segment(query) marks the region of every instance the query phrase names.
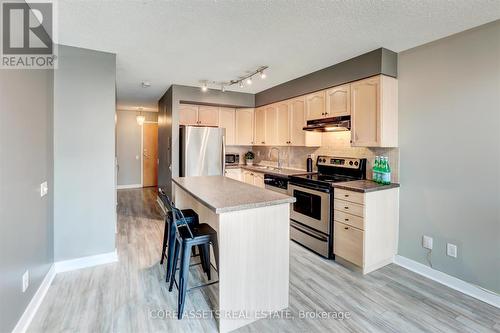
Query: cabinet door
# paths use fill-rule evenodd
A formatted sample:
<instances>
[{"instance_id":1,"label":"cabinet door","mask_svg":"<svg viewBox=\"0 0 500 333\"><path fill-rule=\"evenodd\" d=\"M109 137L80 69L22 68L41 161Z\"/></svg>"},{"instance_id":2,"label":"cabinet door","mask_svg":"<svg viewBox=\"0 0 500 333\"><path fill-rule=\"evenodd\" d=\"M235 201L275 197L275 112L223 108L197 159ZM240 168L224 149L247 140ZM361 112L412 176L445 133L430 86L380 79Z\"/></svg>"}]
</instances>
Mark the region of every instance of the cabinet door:
<instances>
[{"instance_id":1,"label":"cabinet door","mask_svg":"<svg viewBox=\"0 0 500 333\"><path fill-rule=\"evenodd\" d=\"M180 104L179 113L179 124L182 125L197 125L198 119L198 105Z\"/></svg>"},{"instance_id":2,"label":"cabinet door","mask_svg":"<svg viewBox=\"0 0 500 333\"><path fill-rule=\"evenodd\" d=\"M236 145L254 145L254 109L238 109L235 111L236 125Z\"/></svg>"},{"instance_id":3,"label":"cabinet door","mask_svg":"<svg viewBox=\"0 0 500 333\"><path fill-rule=\"evenodd\" d=\"M276 103L275 111L276 113L276 125L275 129L276 135L276 142L273 144L283 146L291 144L290 132L291 128L291 121L289 107L289 103L287 102Z\"/></svg>"},{"instance_id":4,"label":"cabinet door","mask_svg":"<svg viewBox=\"0 0 500 333\"><path fill-rule=\"evenodd\" d=\"M258 187L265 188L264 178L264 174L259 173L255 173L254 176L254 185Z\"/></svg>"},{"instance_id":5,"label":"cabinet door","mask_svg":"<svg viewBox=\"0 0 500 333\"><path fill-rule=\"evenodd\" d=\"M235 128L235 109L231 108L222 108L222 106L219 110L219 127L226 129L226 145L236 145Z\"/></svg>"},{"instance_id":6,"label":"cabinet door","mask_svg":"<svg viewBox=\"0 0 500 333\"><path fill-rule=\"evenodd\" d=\"M378 146L380 142L380 114L379 110L380 106L380 77L375 77L355 82L351 84L351 104L352 120L351 138L353 146Z\"/></svg>"},{"instance_id":7,"label":"cabinet door","mask_svg":"<svg viewBox=\"0 0 500 333\"><path fill-rule=\"evenodd\" d=\"M265 140L264 138L265 145L278 145L278 109L276 104L274 104L265 108Z\"/></svg>"},{"instance_id":8,"label":"cabinet door","mask_svg":"<svg viewBox=\"0 0 500 333\"><path fill-rule=\"evenodd\" d=\"M232 179L236 180L241 181L241 176L242 174L241 169L226 169L225 172L225 176Z\"/></svg>"},{"instance_id":9,"label":"cabinet door","mask_svg":"<svg viewBox=\"0 0 500 333\"><path fill-rule=\"evenodd\" d=\"M243 181L248 184L254 185L254 174L248 171L244 171L243 174Z\"/></svg>"},{"instance_id":10,"label":"cabinet door","mask_svg":"<svg viewBox=\"0 0 500 333\"><path fill-rule=\"evenodd\" d=\"M263 108L257 108L255 111L255 144L258 145L265 145L266 143L266 136L265 138L266 130L266 108L262 107Z\"/></svg>"},{"instance_id":11,"label":"cabinet door","mask_svg":"<svg viewBox=\"0 0 500 333\"><path fill-rule=\"evenodd\" d=\"M348 84L328 89L326 92L326 117L334 117L350 115L351 114L350 95L350 85Z\"/></svg>"},{"instance_id":12,"label":"cabinet door","mask_svg":"<svg viewBox=\"0 0 500 333\"><path fill-rule=\"evenodd\" d=\"M210 126L214 126L214 127L218 126L219 120L219 107L207 106L199 106L198 113L198 123L199 125Z\"/></svg>"},{"instance_id":13,"label":"cabinet door","mask_svg":"<svg viewBox=\"0 0 500 333\"><path fill-rule=\"evenodd\" d=\"M306 96L306 104L307 120L320 119L325 117L326 110L325 101L325 91L321 91L307 95Z\"/></svg>"},{"instance_id":14,"label":"cabinet door","mask_svg":"<svg viewBox=\"0 0 500 333\"><path fill-rule=\"evenodd\" d=\"M334 221L334 254L343 258L361 267L363 266L363 231L345 224Z\"/></svg>"},{"instance_id":15,"label":"cabinet door","mask_svg":"<svg viewBox=\"0 0 500 333\"><path fill-rule=\"evenodd\" d=\"M305 97L300 97L289 102L290 132L290 145L297 146L305 146L305 141L306 131L303 130L303 128L306 124L305 111Z\"/></svg>"}]
</instances>

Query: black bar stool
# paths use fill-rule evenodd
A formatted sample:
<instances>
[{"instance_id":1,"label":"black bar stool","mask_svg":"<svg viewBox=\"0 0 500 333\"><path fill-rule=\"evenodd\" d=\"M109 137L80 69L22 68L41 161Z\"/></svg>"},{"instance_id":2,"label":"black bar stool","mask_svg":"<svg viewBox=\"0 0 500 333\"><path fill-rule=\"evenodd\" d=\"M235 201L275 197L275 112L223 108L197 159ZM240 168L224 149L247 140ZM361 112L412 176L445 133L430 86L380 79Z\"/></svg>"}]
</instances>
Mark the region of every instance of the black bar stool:
<instances>
[{"instance_id":1,"label":"black bar stool","mask_svg":"<svg viewBox=\"0 0 500 333\"><path fill-rule=\"evenodd\" d=\"M162 265L165 258L167 259L166 276L166 282L169 282L173 269L174 248L175 236L175 227L173 223L172 208L172 202L163 190L164 189L159 188L159 196L168 211L166 214L163 238L162 253L160 263ZM186 209L181 211L183 213L187 223L191 225L197 225L199 222L198 214L192 209ZM210 277L210 267L207 268L204 255L207 250L203 247L199 245L199 253L202 267L204 272ZM168 247L168 253L166 252Z\"/></svg>"},{"instance_id":2,"label":"black bar stool","mask_svg":"<svg viewBox=\"0 0 500 333\"><path fill-rule=\"evenodd\" d=\"M173 289L174 282L178 288L178 319L182 319L188 283L190 262L190 254L193 247L201 245L205 250L204 260L210 272L210 256L209 245L212 245L215 258L217 272L219 272L219 255L217 237L216 231L206 223L202 223L197 225L189 225L183 215L182 211L172 206L173 217L176 234L173 264L175 268L170 282L169 291ZM180 251L180 261L179 284L175 280L175 273L177 270L177 264L179 256ZM217 283L218 281L194 287L188 290L203 287ZM208 279L211 279L207 272Z\"/></svg>"}]
</instances>

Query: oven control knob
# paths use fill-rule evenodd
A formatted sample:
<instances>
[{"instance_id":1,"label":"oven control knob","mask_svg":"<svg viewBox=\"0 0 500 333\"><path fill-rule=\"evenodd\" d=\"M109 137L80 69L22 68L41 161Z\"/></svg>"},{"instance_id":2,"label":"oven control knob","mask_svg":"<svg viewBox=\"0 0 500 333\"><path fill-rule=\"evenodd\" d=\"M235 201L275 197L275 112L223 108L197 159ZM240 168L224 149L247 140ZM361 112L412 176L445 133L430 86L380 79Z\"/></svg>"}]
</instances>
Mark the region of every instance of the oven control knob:
<instances>
[{"instance_id":1,"label":"oven control knob","mask_svg":"<svg viewBox=\"0 0 500 333\"><path fill-rule=\"evenodd\" d=\"M354 164L356 166L358 166L358 161L355 161Z\"/></svg>"},{"instance_id":2,"label":"oven control knob","mask_svg":"<svg viewBox=\"0 0 500 333\"><path fill-rule=\"evenodd\" d=\"M353 161L349 161L349 165L353 166L351 165L353 165Z\"/></svg>"}]
</instances>

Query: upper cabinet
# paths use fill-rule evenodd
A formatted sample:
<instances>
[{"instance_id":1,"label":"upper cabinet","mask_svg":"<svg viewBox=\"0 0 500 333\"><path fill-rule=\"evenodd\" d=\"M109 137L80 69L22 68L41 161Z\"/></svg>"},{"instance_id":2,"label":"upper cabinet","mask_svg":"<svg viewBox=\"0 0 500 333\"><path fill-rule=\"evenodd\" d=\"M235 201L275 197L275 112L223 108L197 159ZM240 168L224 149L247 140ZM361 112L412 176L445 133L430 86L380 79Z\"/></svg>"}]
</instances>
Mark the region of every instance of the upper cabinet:
<instances>
[{"instance_id":1,"label":"upper cabinet","mask_svg":"<svg viewBox=\"0 0 500 333\"><path fill-rule=\"evenodd\" d=\"M398 147L398 137L397 80L391 77L380 75L355 82L351 84L351 140L353 146L374 147Z\"/></svg>"},{"instance_id":2,"label":"upper cabinet","mask_svg":"<svg viewBox=\"0 0 500 333\"><path fill-rule=\"evenodd\" d=\"M198 113L198 125L211 126L218 126L219 124L219 107L207 106L199 106Z\"/></svg>"},{"instance_id":3,"label":"upper cabinet","mask_svg":"<svg viewBox=\"0 0 500 333\"><path fill-rule=\"evenodd\" d=\"M256 145L264 145L266 144L265 140L266 130L266 107L263 107L255 109L255 131L254 140Z\"/></svg>"},{"instance_id":4,"label":"upper cabinet","mask_svg":"<svg viewBox=\"0 0 500 333\"><path fill-rule=\"evenodd\" d=\"M179 113L179 124L182 125L197 125L198 123L198 105L180 104Z\"/></svg>"},{"instance_id":5,"label":"upper cabinet","mask_svg":"<svg viewBox=\"0 0 500 333\"><path fill-rule=\"evenodd\" d=\"M203 106L184 104L180 104L179 113L179 125L188 125L209 126L218 127L219 111L219 107L207 106Z\"/></svg>"},{"instance_id":6,"label":"upper cabinet","mask_svg":"<svg viewBox=\"0 0 500 333\"><path fill-rule=\"evenodd\" d=\"M236 139L235 130L236 122L235 115L236 117L236 112L234 108L227 108L221 107L219 110L219 127L227 129L225 134L226 140L226 145L236 145Z\"/></svg>"},{"instance_id":7,"label":"upper cabinet","mask_svg":"<svg viewBox=\"0 0 500 333\"><path fill-rule=\"evenodd\" d=\"M346 85L339 86L326 90L326 109L325 116L330 117L347 116L351 114L350 85L346 83Z\"/></svg>"},{"instance_id":8,"label":"upper cabinet","mask_svg":"<svg viewBox=\"0 0 500 333\"><path fill-rule=\"evenodd\" d=\"M326 111L325 90L317 92L305 96L306 100L306 120L310 120L319 119L326 117Z\"/></svg>"},{"instance_id":9,"label":"upper cabinet","mask_svg":"<svg viewBox=\"0 0 500 333\"><path fill-rule=\"evenodd\" d=\"M265 108L265 131L264 144L269 145L279 145L278 138L278 130L279 126L278 117L278 106L279 105L275 104Z\"/></svg>"},{"instance_id":10,"label":"upper cabinet","mask_svg":"<svg viewBox=\"0 0 500 333\"><path fill-rule=\"evenodd\" d=\"M306 124L306 101L305 97L298 97L287 102L288 106L289 115L288 120L289 118L289 134L288 145L297 146L305 146L316 147L321 145L321 133L304 131L303 128Z\"/></svg>"},{"instance_id":11,"label":"upper cabinet","mask_svg":"<svg viewBox=\"0 0 500 333\"><path fill-rule=\"evenodd\" d=\"M290 134L291 129L290 122L291 121L290 116L289 104L286 100L285 102L276 103L275 107L277 120L276 132L277 136L277 145L289 145L291 141L290 140Z\"/></svg>"},{"instance_id":12,"label":"upper cabinet","mask_svg":"<svg viewBox=\"0 0 500 333\"><path fill-rule=\"evenodd\" d=\"M235 125L236 136L235 143L237 145L254 145L254 108L246 108L244 109L237 109L235 112L235 116L236 120Z\"/></svg>"}]
</instances>

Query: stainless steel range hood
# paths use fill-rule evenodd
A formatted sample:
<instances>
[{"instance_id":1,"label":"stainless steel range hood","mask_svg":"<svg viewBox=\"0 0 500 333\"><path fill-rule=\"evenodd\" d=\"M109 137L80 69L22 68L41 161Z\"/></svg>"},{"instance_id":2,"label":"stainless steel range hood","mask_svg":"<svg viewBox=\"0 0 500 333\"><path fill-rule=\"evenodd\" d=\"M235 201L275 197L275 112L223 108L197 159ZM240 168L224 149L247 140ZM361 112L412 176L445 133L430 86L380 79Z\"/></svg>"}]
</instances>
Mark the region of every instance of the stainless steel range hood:
<instances>
[{"instance_id":1,"label":"stainless steel range hood","mask_svg":"<svg viewBox=\"0 0 500 333\"><path fill-rule=\"evenodd\" d=\"M330 132L349 131L351 127L351 116L340 116L338 117L333 117L307 121L307 126L303 127L303 130L309 131L322 132Z\"/></svg>"}]
</instances>

